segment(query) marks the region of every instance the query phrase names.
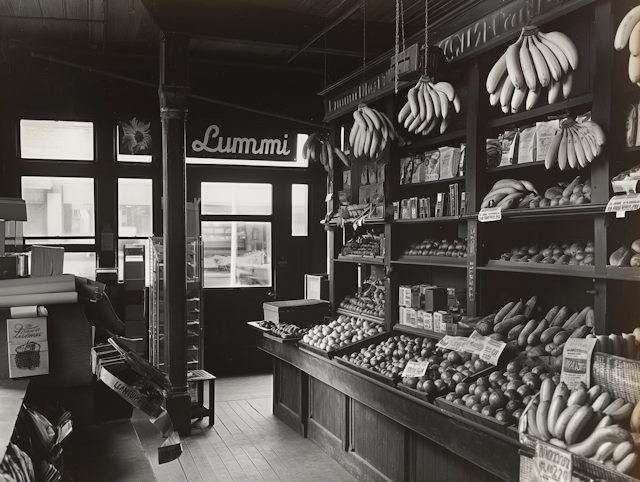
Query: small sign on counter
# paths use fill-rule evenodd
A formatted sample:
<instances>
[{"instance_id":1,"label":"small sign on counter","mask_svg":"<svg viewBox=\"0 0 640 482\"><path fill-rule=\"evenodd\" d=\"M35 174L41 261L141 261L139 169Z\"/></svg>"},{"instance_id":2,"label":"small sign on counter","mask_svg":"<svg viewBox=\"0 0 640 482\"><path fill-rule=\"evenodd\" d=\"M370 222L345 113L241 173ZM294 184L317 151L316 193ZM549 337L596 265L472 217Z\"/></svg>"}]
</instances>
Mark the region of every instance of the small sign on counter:
<instances>
[{"instance_id":1,"label":"small sign on counter","mask_svg":"<svg viewBox=\"0 0 640 482\"><path fill-rule=\"evenodd\" d=\"M404 377L421 377L425 375L427 369L429 364L428 360L418 361L411 360L407 364L404 369L401 376Z\"/></svg>"},{"instance_id":2,"label":"small sign on counter","mask_svg":"<svg viewBox=\"0 0 640 482\"><path fill-rule=\"evenodd\" d=\"M565 383L570 390L575 390L582 382L590 388L590 380L592 355L597 339L585 339L571 338L567 340L563 353L563 362L561 376L561 381Z\"/></svg>"},{"instance_id":3,"label":"small sign on counter","mask_svg":"<svg viewBox=\"0 0 640 482\"><path fill-rule=\"evenodd\" d=\"M492 208L487 208L481 209L478 215L478 222L491 222L498 221L502 219L501 213L502 207L494 207Z\"/></svg>"},{"instance_id":4,"label":"small sign on counter","mask_svg":"<svg viewBox=\"0 0 640 482\"><path fill-rule=\"evenodd\" d=\"M640 194L634 193L632 194L618 195L611 198L606 207L604 212L615 212L617 217L624 217L626 212L640 210Z\"/></svg>"},{"instance_id":5,"label":"small sign on counter","mask_svg":"<svg viewBox=\"0 0 640 482\"><path fill-rule=\"evenodd\" d=\"M571 453L553 445L538 441L536 444L536 454L534 458L534 471L537 476L532 477L531 480L537 480L541 482L570 482L572 479L572 471L573 469Z\"/></svg>"}]
</instances>

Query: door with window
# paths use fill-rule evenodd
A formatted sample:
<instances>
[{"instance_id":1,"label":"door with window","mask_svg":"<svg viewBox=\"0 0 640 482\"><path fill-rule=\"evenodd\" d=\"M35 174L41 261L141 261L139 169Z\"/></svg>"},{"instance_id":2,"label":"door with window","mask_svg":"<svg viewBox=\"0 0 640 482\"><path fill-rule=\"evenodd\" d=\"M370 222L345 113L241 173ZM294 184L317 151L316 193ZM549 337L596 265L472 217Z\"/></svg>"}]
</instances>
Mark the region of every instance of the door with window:
<instances>
[{"instance_id":1,"label":"door with window","mask_svg":"<svg viewBox=\"0 0 640 482\"><path fill-rule=\"evenodd\" d=\"M201 199L201 216L200 223L204 254L205 352L205 366L214 373L241 373L263 368L271 369L269 359L256 349L255 332L248 328L245 322L263 319L263 302L279 299L296 299L304 297L304 274L315 272L326 264L325 237L321 228L309 225L311 217L321 219L323 214L318 209L324 210L324 181L314 186L314 172L294 172L272 169L241 170L217 168L215 180L203 180L204 170L188 172L188 184L199 190ZM314 191L321 203L312 203ZM189 180L195 177L200 180L196 183Z\"/></svg>"}]
</instances>

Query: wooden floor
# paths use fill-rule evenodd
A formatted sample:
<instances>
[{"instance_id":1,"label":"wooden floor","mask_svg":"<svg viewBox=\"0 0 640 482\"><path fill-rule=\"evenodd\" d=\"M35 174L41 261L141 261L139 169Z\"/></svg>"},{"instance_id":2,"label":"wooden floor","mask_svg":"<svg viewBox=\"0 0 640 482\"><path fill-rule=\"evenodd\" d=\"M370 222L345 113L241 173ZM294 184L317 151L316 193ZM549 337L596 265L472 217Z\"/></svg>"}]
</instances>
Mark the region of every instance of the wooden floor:
<instances>
[{"instance_id":1,"label":"wooden floor","mask_svg":"<svg viewBox=\"0 0 640 482\"><path fill-rule=\"evenodd\" d=\"M356 482L355 478L311 441L300 436L272 415L272 375L267 375L216 379L216 416L215 425L209 429L206 419L193 425L191 437L183 439L183 453L179 459L160 466L157 460L157 449L162 440L157 431L140 411L135 411L132 421L155 472L158 482L198 482L202 481L247 482L315 482L328 480L332 482Z\"/></svg>"}]
</instances>

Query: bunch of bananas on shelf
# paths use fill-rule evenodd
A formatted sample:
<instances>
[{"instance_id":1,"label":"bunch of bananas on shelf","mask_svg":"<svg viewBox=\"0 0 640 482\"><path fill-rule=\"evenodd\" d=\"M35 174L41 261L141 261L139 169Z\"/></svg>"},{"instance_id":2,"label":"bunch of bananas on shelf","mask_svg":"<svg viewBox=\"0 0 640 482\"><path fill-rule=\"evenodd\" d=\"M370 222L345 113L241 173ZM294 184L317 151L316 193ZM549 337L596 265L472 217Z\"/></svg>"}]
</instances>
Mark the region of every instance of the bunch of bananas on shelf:
<instances>
[{"instance_id":1,"label":"bunch of bananas on shelf","mask_svg":"<svg viewBox=\"0 0 640 482\"><path fill-rule=\"evenodd\" d=\"M583 384L571 392L563 381L556 385L550 377L542 381L538 400L533 401L527 408L526 417L521 418L521 429L532 436L568 450L575 454L601 463L621 473L628 473L633 469L638 457L633 436L625 427L630 427L634 432L636 424L634 409L634 403L628 402L623 398L617 398L599 385L595 385L589 389Z\"/></svg>"},{"instance_id":2,"label":"bunch of bananas on shelf","mask_svg":"<svg viewBox=\"0 0 640 482\"><path fill-rule=\"evenodd\" d=\"M556 162L561 170L580 168L586 167L588 163L592 162L602 151L602 147L605 143L605 136L601 127L596 123L589 120L579 123L568 117L561 122L560 127L551 141L545 160L545 167L550 170Z\"/></svg>"},{"instance_id":3,"label":"bunch of bananas on shelf","mask_svg":"<svg viewBox=\"0 0 640 482\"><path fill-rule=\"evenodd\" d=\"M364 104L360 104L357 110L353 112L354 122L349 137L349 142L352 148L355 157L360 157L364 155L374 158L383 151L387 144L388 140L394 140L397 136L395 129L392 123L384 113L371 108Z\"/></svg>"},{"instance_id":4,"label":"bunch of bananas on shelf","mask_svg":"<svg viewBox=\"0 0 640 482\"><path fill-rule=\"evenodd\" d=\"M309 135L303 146L302 153L304 159L308 159L313 162L320 161L324 168L328 173L333 168L335 156L337 156L343 163L346 167L350 167L351 163L346 154L340 149L331 145L328 136L316 132Z\"/></svg>"},{"instance_id":5,"label":"bunch of bananas on shelf","mask_svg":"<svg viewBox=\"0 0 640 482\"><path fill-rule=\"evenodd\" d=\"M531 182L526 180L502 179L495 183L489 192L482 201L481 208L500 207L504 210L512 208L521 208L528 207L530 202L538 196L538 192Z\"/></svg>"},{"instance_id":6,"label":"bunch of bananas on shelf","mask_svg":"<svg viewBox=\"0 0 640 482\"><path fill-rule=\"evenodd\" d=\"M460 110L460 99L451 84L446 82L433 83L430 77L422 76L414 87L408 90L408 100L399 113L398 120L411 133L427 135L440 125L440 134L444 133L448 125L452 105L457 114Z\"/></svg>"},{"instance_id":7,"label":"bunch of bananas on shelf","mask_svg":"<svg viewBox=\"0 0 640 482\"><path fill-rule=\"evenodd\" d=\"M569 96L573 85L573 72L579 65L578 51L574 43L564 34L557 31L544 33L533 26L524 28L518 40L508 48L492 68L487 77L486 85L491 105L500 105L504 113L518 113L524 104L528 111L535 106L540 96L542 89L548 87L548 103L552 104L560 99L560 93L565 100Z\"/></svg>"},{"instance_id":8,"label":"bunch of bananas on shelf","mask_svg":"<svg viewBox=\"0 0 640 482\"><path fill-rule=\"evenodd\" d=\"M632 82L640 85L640 6L636 6L628 12L619 25L615 35L614 44L615 49L620 51L624 49L628 43L630 54L628 69L629 77Z\"/></svg>"}]
</instances>

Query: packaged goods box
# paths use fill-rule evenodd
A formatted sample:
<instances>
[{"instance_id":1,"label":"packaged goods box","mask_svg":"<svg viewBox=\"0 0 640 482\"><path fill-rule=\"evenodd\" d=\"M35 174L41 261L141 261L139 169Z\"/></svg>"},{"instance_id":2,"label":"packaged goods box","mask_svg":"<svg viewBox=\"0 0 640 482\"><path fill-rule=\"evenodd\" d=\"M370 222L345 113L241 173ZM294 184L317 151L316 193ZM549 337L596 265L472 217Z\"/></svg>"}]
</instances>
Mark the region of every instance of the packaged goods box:
<instances>
[{"instance_id":1,"label":"packaged goods box","mask_svg":"<svg viewBox=\"0 0 640 482\"><path fill-rule=\"evenodd\" d=\"M291 300L267 302L263 303L264 320L268 321L292 324L302 328L323 323L324 317L330 315L330 303L324 300L306 299L300 300Z\"/></svg>"},{"instance_id":2,"label":"packaged goods box","mask_svg":"<svg viewBox=\"0 0 640 482\"><path fill-rule=\"evenodd\" d=\"M328 274L305 274L305 299L312 299L329 301L329 281Z\"/></svg>"}]
</instances>

